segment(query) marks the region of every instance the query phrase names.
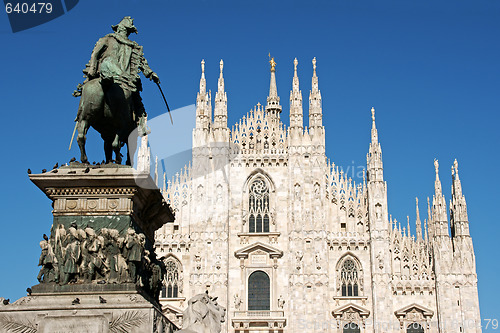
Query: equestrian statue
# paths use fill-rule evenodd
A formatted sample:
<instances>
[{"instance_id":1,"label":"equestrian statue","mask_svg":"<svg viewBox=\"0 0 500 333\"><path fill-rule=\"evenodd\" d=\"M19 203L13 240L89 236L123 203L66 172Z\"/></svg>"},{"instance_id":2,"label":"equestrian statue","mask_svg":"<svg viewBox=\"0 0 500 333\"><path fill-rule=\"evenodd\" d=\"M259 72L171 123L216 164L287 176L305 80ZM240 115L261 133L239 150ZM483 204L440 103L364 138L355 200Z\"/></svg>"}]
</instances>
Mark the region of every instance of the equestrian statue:
<instances>
[{"instance_id":1,"label":"equestrian statue","mask_svg":"<svg viewBox=\"0 0 500 333\"><path fill-rule=\"evenodd\" d=\"M82 163L88 163L85 147L87 130L92 127L99 132L104 141L105 163L113 162L113 151L115 155L115 162L121 165L122 159L120 152L121 147L127 143L129 134L138 127L138 134L143 137L146 133L145 119L147 115L140 94L142 87L139 71L146 77L159 85L160 80L157 74L151 70L143 54L143 47L128 38L131 33L138 33L131 17L127 16L123 18L119 24L111 26L114 32L99 39L94 48L89 62L83 72L86 78L83 84L79 84L72 96L81 96L77 115L75 128L78 132L77 140L80 150ZM128 148L126 165L131 165L131 155Z\"/></svg>"}]
</instances>

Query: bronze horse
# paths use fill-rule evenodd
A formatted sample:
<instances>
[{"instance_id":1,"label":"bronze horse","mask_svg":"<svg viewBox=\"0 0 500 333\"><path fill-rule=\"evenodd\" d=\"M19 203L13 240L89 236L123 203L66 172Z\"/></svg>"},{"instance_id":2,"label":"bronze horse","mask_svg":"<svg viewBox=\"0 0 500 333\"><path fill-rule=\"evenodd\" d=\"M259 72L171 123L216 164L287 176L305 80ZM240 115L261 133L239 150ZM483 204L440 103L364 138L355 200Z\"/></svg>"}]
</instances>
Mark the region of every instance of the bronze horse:
<instances>
[{"instance_id":1,"label":"bronze horse","mask_svg":"<svg viewBox=\"0 0 500 333\"><path fill-rule=\"evenodd\" d=\"M107 164L113 161L113 151L115 155L115 162L121 165L122 157L119 149L128 142L128 135L140 124L140 130L144 130L143 122L146 115L139 93L142 89L139 73L159 84L159 76L152 71L144 57L142 47L128 38L130 34L137 31L132 18L127 16L117 25L111 26L115 32L99 39L94 48L89 62L84 70L86 81L72 94L76 97L81 95L77 118L76 117L78 133L77 141L81 152L81 163L88 163L85 147L86 135L88 130L91 126L99 132L104 142L105 159ZM130 150L127 144L127 164L131 165Z\"/></svg>"},{"instance_id":2,"label":"bronze horse","mask_svg":"<svg viewBox=\"0 0 500 333\"><path fill-rule=\"evenodd\" d=\"M137 124L133 110L132 92L121 87L118 83L101 80L100 78L95 78L83 84L81 94L77 118L76 119L77 123L76 127L78 131L77 141L80 149L82 163L88 163L85 147L87 130L92 127L99 132L104 142L105 162L109 163L113 161L113 151L115 154L115 162L120 165L122 161L122 156L120 152L121 147L127 143L128 137L132 131L136 128ZM130 152L127 144L127 159L126 164L131 165Z\"/></svg>"}]
</instances>

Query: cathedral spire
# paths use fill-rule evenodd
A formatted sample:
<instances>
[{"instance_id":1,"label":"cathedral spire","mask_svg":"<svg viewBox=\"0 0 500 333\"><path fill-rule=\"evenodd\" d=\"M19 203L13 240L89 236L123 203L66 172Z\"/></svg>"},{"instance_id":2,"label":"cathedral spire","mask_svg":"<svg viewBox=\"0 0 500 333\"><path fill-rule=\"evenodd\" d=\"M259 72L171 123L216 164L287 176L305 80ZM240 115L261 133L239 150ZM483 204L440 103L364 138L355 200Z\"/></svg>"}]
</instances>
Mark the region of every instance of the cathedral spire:
<instances>
[{"instance_id":1,"label":"cathedral spire","mask_svg":"<svg viewBox=\"0 0 500 333\"><path fill-rule=\"evenodd\" d=\"M439 163L437 159L435 159L434 162L436 176L435 181L435 192L436 196L441 196L442 194L442 187L439 176Z\"/></svg>"},{"instance_id":2,"label":"cathedral spire","mask_svg":"<svg viewBox=\"0 0 500 333\"><path fill-rule=\"evenodd\" d=\"M433 224L432 218L430 202L430 198L428 196L427 199L427 226L428 230L427 231L429 238L430 241L433 237L434 236L433 227L432 222Z\"/></svg>"},{"instance_id":3,"label":"cathedral spire","mask_svg":"<svg viewBox=\"0 0 500 333\"><path fill-rule=\"evenodd\" d=\"M452 198L450 202L450 221L452 229L452 235L456 237L463 236L470 236L469 231L469 226L466 201L464 196L462 193L462 189L461 182L459 178L458 169L458 163L456 159L455 160L451 170L452 172Z\"/></svg>"},{"instance_id":4,"label":"cathedral spire","mask_svg":"<svg viewBox=\"0 0 500 333\"><path fill-rule=\"evenodd\" d=\"M299 82L297 72L298 61L296 57L294 60L294 69L293 86L293 90L294 92L298 92L299 90Z\"/></svg>"},{"instance_id":5,"label":"cathedral spire","mask_svg":"<svg viewBox=\"0 0 500 333\"><path fill-rule=\"evenodd\" d=\"M408 237L411 237L410 228L410 220L408 214L407 217L407 225Z\"/></svg>"},{"instance_id":6,"label":"cathedral spire","mask_svg":"<svg viewBox=\"0 0 500 333\"><path fill-rule=\"evenodd\" d=\"M206 93L206 87L205 70L205 62L203 58L201 62L201 66L202 72L200 82L200 87L199 91L201 95L202 94Z\"/></svg>"},{"instance_id":7,"label":"cathedral spire","mask_svg":"<svg viewBox=\"0 0 500 333\"><path fill-rule=\"evenodd\" d=\"M315 131L316 133L316 128L323 128L322 121L322 104L321 93L319 87L318 78L316 72L316 57L312 59L313 68L312 87L311 89L309 99L309 125L310 131L313 136Z\"/></svg>"},{"instance_id":8,"label":"cathedral spire","mask_svg":"<svg viewBox=\"0 0 500 333\"><path fill-rule=\"evenodd\" d=\"M303 123L302 93L299 88L299 79L297 73L297 69L298 61L296 57L294 60L294 73L292 85L292 89L290 93L290 128L293 134L291 135L297 134L294 132L298 131L302 135Z\"/></svg>"},{"instance_id":9,"label":"cathedral spire","mask_svg":"<svg viewBox=\"0 0 500 333\"><path fill-rule=\"evenodd\" d=\"M458 163L456 159L455 158L452 168L452 181L453 179L452 191L453 195L458 198L462 196L462 189L461 182L459 178L458 169Z\"/></svg>"},{"instance_id":10,"label":"cathedral spire","mask_svg":"<svg viewBox=\"0 0 500 333\"><path fill-rule=\"evenodd\" d=\"M223 66L224 64L222 58L220 61L220 74L218 82L218 92L224 93L224 87L223 70Z\"/></svg>"},{"instance_id":11,"label":"cathedral spire","mask_svg":"<svg viewBox=\"0 0 500 333\"><path fill-rule=\"evenodd\" d=\"M437 159L435 159L434 162L436 176L435 183L435 193L433 197L433 201L432 218L435 236L449 236L448 227L448 222L446 206L446 202L443 194L442 193L442 188L441 183L439 177L439 164Z\"/></svg>"},{"instance_id":12,"label":"cathedral spire","mask_svg":"<svg viewBox=\"0 0 500 333\"><path fill-rule=\"evenodd\" d=\"M375 124L375 110L372 106L371 111L372 115L372 119L371 142L369 148L369 152L367 155L367 169L368 181L383 181L383 170L382 155L381 146L378 141L378 137L377 130Z\"/></svg>"},{"instance_id":13,"label":"cathedral spire","mask_svg":"<svg viewBox=\"0 0 500 333\"><path fill-rule=\"evenodd\" d=\"M223 74L223 66L224 64L222 58L220 61L220 75L218 81L218 90L215 96L214 119L214 130L223 129L227 129L227 95L225 91L224 81Z\"/></svg>"},{"instance_id":14,"label":"cathedral spire","mask_svg":"<svg viewBox=\"0 0 500 333\"><path fill-rule=\"evenodd\" d=\"M416 229L417 241L421 241L422 239L422 230L420 216L418 202L418 196L416 199Z\"/></svg>"},{"instance_id":15,"label":"cathedral spire","mask_svg":"<svg viewBox=\"0 0 500 333\"><path fill-rule=\"evenodd\" d=\"M429 238L428 236L428 232L427 221L428 220L424 219L424 237L425 237L424 239L427 244Z\"/></svg>"},{"instance_id":16,"label":"cathedral spire","mask_svg":"<svg viewBox=\"0 0 500 333\"><path fill-rule=\"evenodd\" d=\"M281 112L282 108L280 104L279 105L280 99L277 92L276 77L275 78L276 67L276 63L273 56L269 62L271 67L270 70L271 74L269 94L267 100L267 104L265 109L269 114L274 115L278 117Z\"/></svg>"},{"instance_id":17,"label":"cathedral spire","mask_svg":"<svg viewBox=\"0 0 500 333\"><path fill-rule=\"evenodd\" d=\"M375 117L375 111L374 107L371 108L372 118L372 124L371 137L372 143L378 143L378 133L376 128Z\"/></svg>"},{"instance_id":18,"label":"cathedral spire","mask_svg":"<svg viewBox=\"0 0 500 333\"><path fill-rule=\"evenodd\" d=\"M199 87L199 91L197 95L196 110L196 129L208 130L210 126L211 118L211 108L209 99L209 95L206 90L205 67L205 60L201 60L201 66L202 72Z\"/></svg>"}]
</instances>

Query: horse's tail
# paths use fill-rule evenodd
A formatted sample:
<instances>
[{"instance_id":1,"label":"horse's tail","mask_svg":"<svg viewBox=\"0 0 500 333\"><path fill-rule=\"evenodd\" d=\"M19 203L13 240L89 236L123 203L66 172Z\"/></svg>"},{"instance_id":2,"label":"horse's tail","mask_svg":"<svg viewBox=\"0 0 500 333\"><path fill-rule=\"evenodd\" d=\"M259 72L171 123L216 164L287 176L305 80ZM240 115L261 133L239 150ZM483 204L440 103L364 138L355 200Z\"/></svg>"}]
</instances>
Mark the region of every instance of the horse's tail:
<instances>
[{"instance_id":1,"label":"horse's tail","mask_svg":"<svg viewBox=\"0 0 500 333\"><path fill-rule=\"evenodd\" d=\"M77 122L81 119L81 116L84 108L83 103L84 105L84 98L85 97L81 96L79 103L78 109L77 111L77 115L74 121ZM80 89L80 95L82 95L81 91ZM77 96L73 95L76 97L79 97ZM75 92L76 94L76 89Z\"/></svg>"},{"instance_id":2,"label":"horse's tail","mask_svg":"<svg viewBox=\"0 0 500 333\"><path fill-rule=\"evenodd\" d=\"M78 84L77 89L72 95L76 97L80 96L80 100L77 115L75 121L79 121L82 119L87 119L94 117L98 113L103 111L104 103L104 93L99 79L92 79L94 80L87 81L82 84Z\"/></svg>"},{"instance_id":3,"label":"horse's tail","mask_svg":"<svg viewBox=\"0 0 500 333\"><path fill-rule=\"evenodd\" d=\"M83 99L82 95L83 87L85 83L78 83L77 87L72 94L75 97L81 97L77 113L77 115L74 121L77 122L79 121L82 111L83 107L82 105L83 103Z\"/></svg>"}]
</instances>

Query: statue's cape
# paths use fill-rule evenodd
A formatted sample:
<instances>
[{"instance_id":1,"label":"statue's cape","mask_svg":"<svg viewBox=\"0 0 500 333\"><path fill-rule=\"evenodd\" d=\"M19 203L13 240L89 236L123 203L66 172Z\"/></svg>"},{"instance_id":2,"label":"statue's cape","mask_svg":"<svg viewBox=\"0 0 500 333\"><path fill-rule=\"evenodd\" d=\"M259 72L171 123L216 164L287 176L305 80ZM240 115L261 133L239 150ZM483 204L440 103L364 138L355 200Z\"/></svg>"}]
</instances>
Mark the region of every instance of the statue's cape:
<instances>
[{"instance_id":1,"label":"statue's cape","mask_svg":"<svg viewBox=\"0 0 500 333\"><path fill-rule=\"evenodd\" d=\"M144 61L143 54L143 48L137 43L116 33L111 33L99 39L92 53L92 58L89 63L97 64L98 69L98 73L101 79L110 79L119 84L124 89L131 91L142 91L142 87L139 75L141 69L141 65ZM100 56L100 52L105 46L115 42L119 44L118 54ZM93 58L98 56L100 58Z\"/></svg>"}]
</instances>

